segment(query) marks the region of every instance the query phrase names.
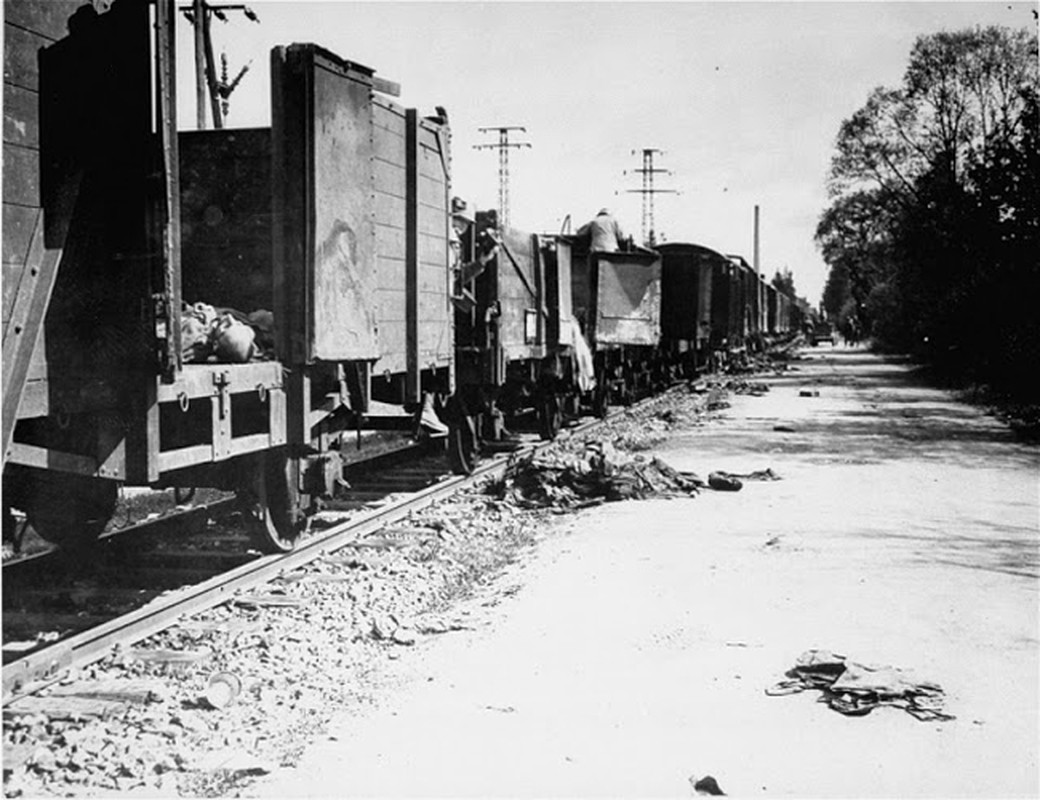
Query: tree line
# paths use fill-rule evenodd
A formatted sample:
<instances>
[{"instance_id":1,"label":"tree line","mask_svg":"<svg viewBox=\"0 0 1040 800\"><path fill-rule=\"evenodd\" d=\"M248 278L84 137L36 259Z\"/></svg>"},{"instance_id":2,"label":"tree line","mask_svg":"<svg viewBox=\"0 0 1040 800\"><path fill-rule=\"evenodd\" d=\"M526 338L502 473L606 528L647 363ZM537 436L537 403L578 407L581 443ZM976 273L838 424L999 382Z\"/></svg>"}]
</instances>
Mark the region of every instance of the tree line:
<instances>
[{"instance_id":1,"label":"tree line","mask_svg":"<svg viewBox=\"0 0 1040 800\"><path fill-rule=\"evenodd\" d=\"M987 384L1015 395L1034 393L1032 373L1040 362L1040 315L1036 306L1040 285L1040 87L1036 38L1024 29L989 27L922 36L915 42L900 86L875 88L864 105L840 126L828 181L831 203L819 220L815 238L830 269L823 297L824 310L843 328L855 323L882 350L915 354L961 380Z\"/></svg>"}]
</instances>

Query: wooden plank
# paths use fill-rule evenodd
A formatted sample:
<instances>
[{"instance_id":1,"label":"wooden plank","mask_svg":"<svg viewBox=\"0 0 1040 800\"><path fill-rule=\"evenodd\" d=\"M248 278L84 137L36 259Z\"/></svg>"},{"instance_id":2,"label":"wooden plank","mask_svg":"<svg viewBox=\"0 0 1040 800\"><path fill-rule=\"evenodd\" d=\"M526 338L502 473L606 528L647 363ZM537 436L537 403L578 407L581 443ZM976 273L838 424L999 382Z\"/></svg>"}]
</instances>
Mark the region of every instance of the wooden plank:
<instances>
[{"instance_id":1,"label":"wooden plank","mask_svg":"<svg viewBox=\"0 0 1040 800\"><path fill-rule=\"evenodd\" d=\"M38 212L38 208L6 203L3 206L2 235L3 243L2 247L4 268L5 294L7 290L6 282L12 277L16 277L14 273L9 272L8 268L18 268L17 278L20 278L20 271L28 256L32 235Z\"/></svg>"},{"instance_id":2,"label":"wooden plank","mask_svg":"<svg viewBox=\"0 0 1040 800\"><path fill-rule=\"evenodd\" d=\"M448 244L446 239L440 236L424 235L419 238L419 246L420 246L419 257L424 264L442 268L446 270L448 263Z\"/></svg>"},{"instance_id":3,"label":"wooden plank","mask_svg":"<svg viewBox=\"0 0 1040 800\"><path fill-rule=\"evenodd\" d=\"M406 113L406 224L405 229L406 255L405 262L406 306L406 358L407 370L405 392L406 402L417 402L420 398L418 353L419 339L419 261L421 256L419 231L420 193L418 138L418 118L416 109L408 109Z\"/></svg>"},{"instance_id":4,"label":"wooden plank","mask_svg":"<svg viewBox=\"0 0 1040 800\"><path fill-rule=\"evenodd\" d=\"M52 43L53 40L35 32L11 25L9 20L5 20L4 33L4 81L19 87L36 91L39 83L39 72L37 56L40 49ZM5 2L5 11L12 5Z\"/></svg>"},{"instance_id":5,"label":"wooden plank","mask_svg":"<svg viewBox=\"0 0 1040 800\"><path fill-rule=\"evenodd\" d=\"M14 442L9 444L7 450L7 462L44 469L48 469L93 476L98 472L98 461L92 457L58 451L21 443Z\"/></svg>"},{"instance_id":6,"label":"wooden plank","mask_svg":"<svg viewBox=\"0 0 1040 800\"><path fill-rule=\"evenodd\" d=\"M404 289L387 287L377 291L377 312L382 335L387 323L404 323L406 319L406 293Z\"/></svg>"},{"instance_id":7,"label":"wooden plank","mask_svg":"<svg viewBox=\"0 0 1040 800\"><path fill-rule=\"evenodd\" d=\"M380 136L383 132L396 134L400 136L402 141L405 134L405 118L404 109L398 105L388 101L384 98L375 98L372 104L372 120L375 127L380 130Z\"/></svg>"},{"instance_id":8,"label":"wooden plank","mask_svg":"<svg viewBox=\"0 0 1040 800\"><path fill-rule=\"evenodd\" d=\"M391 359L395 365L394 371L403 371L405 367L404 363L405 345L405 326L403 318L398 320L387 320L380 323L380 341L381 349L380 358L373 370L373 375L378 377L385 368L384 362Z\"/></svg>"},{"instance_id":9,"label":"wooden plank","mask_svg":"<svg viewBox=\"0 0 1040 800\"><path fill-rule=\"evenodd\" d=\"M450 274L449 270L441 263L423 263L420 268L419 277L419 288L421 292L430 292L447 300L448 279Z\"/></svg>"},{"instance_id":10,"label":"wooden plank","mask_svg":"<svg viewBox=\"0 0 1040 800\"><path fill-rule=\"evenodd\" d=\"M4 83L4 109L3 138L4 142L29 147L39 147L39 114L38 93L12 84Z\"/></svg>"},{"instance_id":11,"label":"wooden plank","mask_svg":"<svg viewBox=\"0 0 1040 800\"><path fill-rule=\"evenodd\" d=\"M181 331L181 313L182 303L180 166L177 127L177 109L174 52L175 23L177 16L173 0L158 0L155 9L155 52L158 97L157 109L159 116L157 131L161 144L163 164L163 200L161 208L163 252L162 257L163 279L163 315L167 321L165 345L160 357L163 382L170 382L182 366Z\"/></svg>"},{"instance_id":12,"label":"wooden plank","mask_svg":"<svg viewBox=\"0 0 1040 800\"><path fill-rule=\"evenodd\" d=\"M278 362L252 362L241 364L187 364L174 384L161 384L158 389L158 403L178 402L182 393L190 399L213 396L215 392L214 375L225 373L228 379L229 391L233 394L255 391L261 385L270 391L283 385L282 368Z\"/></svg>"},{"instance_id":13,"label":"wooden plank","mask_svg":"<svg viewBox=\"0 0 1040 800\"><path fill-rule=\"evenodd\" d=\"M24 261L12 263L4 262L2 266L2 277L0 277L0 286L2 286L2 325L5 332L16 295L17 287L21 277L24 266ZM6 230L4 236L4 246L7 247Z\"/></svg>"},{"instance_id":14,"label":"wooden plank","mask_svg":"<svg viewBox=\"0 0 1040 800\"><path fill-rule=\"evenodd\" d=\"M3 153L3 202L38 208L41 204L40 181L40 156L38 150L7 143L5 143Z\"/></svg>"},{"instance_id":15,"label":"wooden plank","mask_svg":"<svg viewBox=\"0 0 1040 800\"><path fill-rule=\"evenodd\" d=\"M306 114L303 108L307 98L299 87L304 81L285 47L272 48L270 60L272 108L272 236L274 316L278 323L276 327L276 350L287 363L297 365L306 361L309 342L304 334L306 281L305 270L306 254L309 250L305 200L306 190L305 167ZM296 397L292 395L288 413L293 421L292 434L294 441L303 441L302 421L308 411L298 406Z\"/></svg>"},{"instance_id":16,"label":"wooden plank","mask_svg":"<svg viewBox=\"0 0 1040 800\"><path fill-rule=\"evenodd\" d=\"M388 259L399 259L403 261L405 257L406 245L403 228L386 225L375 225L376 236L375 251L380 261Z\"/></svg>"},{"instance_id":17,"label":"wooden plank","mask_svg":"<svg viewBox=\"0 0 1040 800\"><path fill-rule=\"evenodd\" d=\"M3 450L5 457L12 438L25 381L50 299L61 258L61 250L45 249L43 215L39 211L29 250L28 262L33 266L28 273L23 272L11 309L8 323L5 327L2 346L3 358L2 376L3 396L2 404Z\"/></svg>"},{"instance_id":18,"label":"wooden plank","mask_svg":"<svg viewBox=\"0 0 1040 800\"><path fill-rule=\"evenodd\" d=\"M405 281L405 264L403 256L399 258L391 258L380 255L377 259L377 290L390 289L403 286Z\"/></svg>"},{"instance_id":19,"label":"wooden plank","mask_svg":"<svg viewBox=\"0 0 1040 800\"><path fill-rule=\"evenodd\" d=\"M404 231L405 207L405 201L403 196L393 196L378 191L373 197L373 212L375 224L381 226L401 231Z\"/></svg>"},{"instance_id":20,"label":"wooden plank","mask_svg":"<svg viewBox=\"0 0 1040 800\"><path fill-rule=\"evenodd\" d=\"M381 160L374 160L373 165L373 187L375 192L387 194L393 197L406 198L406 171L405 166L391 163Z\"/></svg>"},{"instance_id":21,"label":"wooden plank","mask_svg":"<svg viewBox=\"0 0 1040 800\"><path fill-rule=\"evenodd\" d=\"M441 181L432 179L428 177L422 177L419 182L420 198L421 202L432 210L440 212L442 214L446 214L446 201L445 184Z\"/></svg>"},{"instance_id":22,"label":"wooden plank","mask_svg":"<svg viewBox=\"0 0 1040 800\"><path fill-rule=\"evenodd\" d=\"M18 419L45 417L50 414L49 383L45 380L36 380L28 379L24 386L18 412Z\"/></svg>"},{"instance_id":23,"label":"wooden plank","mask_svg":"<svg viewBox=\"0 0 1040 800\"><path fill-rule=\"evenodd\" d=\"M377 76L372 76L372 82L373 90L395 97L399 96L401 92L401 88L399 83Z\"/></svg>"},{"instance_id":24,"label":"wooden plank","mask_svg":"<svg viewBox=\"0 0 1040 800\"><path fill-rule=\"evenodd\" d=\"M374 129L377 133L373 141L373 158L392 164L405 165L405 143L403 119L391 129L382 126L374 119Z\"/></svg>"},{"instance_id":25,"label":"wooden plank","mask_svg":"<svg viewBox=\"0 0 1040 800\"><path fill-rule=\"evenodd\" d=\"M271 446L270 438L267 432L260 434L254 434L235 438L230 441L228 452L228 456L231 457L248 453L264 450Z\"/></svg>"},{"instance_id":26,"label":"wooden plank","mask_svg":"<svg viewBox=\"0 0 1040 800\"><path fill-rule=\"evenodd\" d=\"M422 234L432 236L446 242L447 240L447 232L448 218L442 209L437 209L427 205L422 205L423 212L420 216L420 231Z\"/></svg>"},{"instance_id":27,"label":"wooden plank","mask_svg":"<svg viewBox=\"0 0 1040 800\"><path fill-rule=\"evenodd\" d=\"M207 444L194 446L159 453L159 467L161 474L177 469L204 463L208 463L212 461L213 446Z\"/></svg>"},{"instance_id":28,"label":"wooden plank","mask_svg":"<svg viewBox=\"0 0 1040 800\"><path fill-rule=\"evenodd\" d=\"M68 20L76 11L84 6L84 0L12 0L4 0L4 17L5 23L25 29L52 40L63 38L68 32Z\"/></svg>"}]
</instances>

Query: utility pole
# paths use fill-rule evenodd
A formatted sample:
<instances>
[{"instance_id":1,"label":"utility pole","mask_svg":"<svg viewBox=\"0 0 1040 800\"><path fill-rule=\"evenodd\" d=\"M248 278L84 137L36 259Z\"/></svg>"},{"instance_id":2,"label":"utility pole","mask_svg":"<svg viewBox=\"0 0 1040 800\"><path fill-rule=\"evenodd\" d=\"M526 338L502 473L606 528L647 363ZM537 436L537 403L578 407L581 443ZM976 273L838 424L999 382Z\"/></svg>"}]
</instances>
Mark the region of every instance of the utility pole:
<instances>
[{"instance_id":1,"label":"utility pole","mask_svg":"<svg viewBox=\"0 0 1040 800\"><path fill-rule=\"evenodd\" d=\"M527 142L510 142L510 132L515 131L526 132L526 128L521 126L491 126L477 128L482 133L497 131L499 135L499 142L474 145L474 149L497 149L499 153L499 207L498 222L501 230L509 225L509 150L514 148L518 149L524 147L531 148L531 144Z\"/></svg>"},{"instance_id":2,"label":"utility pole","mask_svg":"<svg viewBox=\"0 0 1040 800\"><path fill-rule=\"evenodd\" d=\"M248 68L244 68L232 84L218 83L212 45L211 28L211 17L216 16L222 23L227 21L226 11L241 11L250 21L259 22L257 15L247 5L231 3L213 3L206 0L192 0L191 5L182 5L179 10L194 27L194 46L196 85L196 127L201 130L206 128L206 106L208 93L211 114L214 128L222 128L224 119L221 107L221 97L225 101Z\"/></svg>"},{"instance_id":3,"label":"utility pole","mask_svg":"<svg viewBox=\"0 0 1040 800\"><path fill-rule=\"evenodd\" d=\"M652 248L656 241L654 214L654 195L666 193L671 194L678 194L678 190L655 188L655 174L671 174L669 170L654 168L654 155L664 155L663 151L653 148L644 148L640 150L631 150L632 155L642 153L642 164L641 168L631 171L642 176L642 184L640 189L625 190L630 193L638 193L642 195L642 237L644 245Z\"/></svg>"}]
</instances>

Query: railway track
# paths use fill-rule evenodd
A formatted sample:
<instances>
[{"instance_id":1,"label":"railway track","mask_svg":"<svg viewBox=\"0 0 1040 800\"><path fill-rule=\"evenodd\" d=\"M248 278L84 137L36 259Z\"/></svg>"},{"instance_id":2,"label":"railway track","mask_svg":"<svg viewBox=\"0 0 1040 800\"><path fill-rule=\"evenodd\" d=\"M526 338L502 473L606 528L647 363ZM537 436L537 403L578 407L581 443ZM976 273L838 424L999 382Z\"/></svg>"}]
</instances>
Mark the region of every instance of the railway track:
<instances>
[{"instance_id":1,"label":"railway track","mask_svg":"<svg viewBox=\"0 0 1040 800\"><path fill-rule=\"evenodd\" d=\"M5 601L4 620L5 639L21 637L22 641L4 641L3 702L5 707L61 679L68 672L102 659L118 646L126 646L166 629L185 616L225 603L238 593L256 587L360 539L462 489L502 475L512 460L550 445L532 436L523 436L507 451L486 457L468 477L449 475L442 453L407 458L403 452L385 454L372 463L346 470L350 488L342 499L330 502L320 518L327 527L314 526L291 553L264 556L250 548L248 535L231 524L209 520L206 514L196 514L195 523L202 521L206 549L189 549L181 536L163 536L159 529L105 541L104 567L63 562L59 553L5 569L5 592L18 602ZM589 420L570 428L576 432L592 429L600 420ZM47 589L35 588L20 595L19 585L41 587L40 577L46 577ZM63 633L56 638L53 632L42 638L38 632L57 628ZM156 539L149 546L142 546L142 537ZM327 518L347 515L346 519L329 523Z\"/></svg>"}]
</instances>

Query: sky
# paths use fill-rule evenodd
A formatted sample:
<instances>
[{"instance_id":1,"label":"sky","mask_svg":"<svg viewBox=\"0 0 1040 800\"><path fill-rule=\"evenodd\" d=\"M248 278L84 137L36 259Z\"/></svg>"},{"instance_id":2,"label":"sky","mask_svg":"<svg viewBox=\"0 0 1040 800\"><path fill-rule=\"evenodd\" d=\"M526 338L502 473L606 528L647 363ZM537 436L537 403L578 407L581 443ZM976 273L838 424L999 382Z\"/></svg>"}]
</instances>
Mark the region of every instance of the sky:
<instances>
[{"instance_id":1,"label":"sky","mask_svg":"<svg viewBox=\"0 0 1040 800\"><path fill-rule=\"evenodd\" d=\"M532 145L510 151L510 222L514 228L541 233L558 232L569 215L575 228L605 206L613 210L626 232L641 238L642 208L640 151L655 148L655 187L677 192L654 195L654 227L659 241L692 242L753 261L754 206L760 207L760 269L769 280L778 269L791 269L798 294L818 305L828 271L812 238L820 215L827 205L826 179L840 123L863 105L872 88L900 83L914 39L925 34L994 24L1036 31L1035 2L735 2L388 2L246 0L259 24L234 11L212 25L215 53L227 52L231 77L247 62L251 68L230 98L229 127L269 126L269 59L272 46L312 42L402 85L398 103L432 115L435 105L447 108L452 131L452 192L479 209L498 205L498 152L473 146L497 141L497 134L479 132L478 127L519 125L511 140ZM178 85L180 126L188 130L196 125L191 26L182 17L178 24Z\"/></svg>"}]
</instances>

